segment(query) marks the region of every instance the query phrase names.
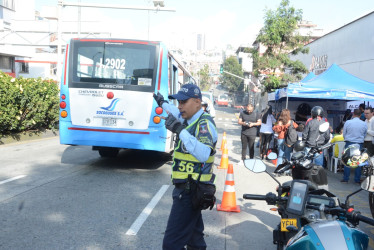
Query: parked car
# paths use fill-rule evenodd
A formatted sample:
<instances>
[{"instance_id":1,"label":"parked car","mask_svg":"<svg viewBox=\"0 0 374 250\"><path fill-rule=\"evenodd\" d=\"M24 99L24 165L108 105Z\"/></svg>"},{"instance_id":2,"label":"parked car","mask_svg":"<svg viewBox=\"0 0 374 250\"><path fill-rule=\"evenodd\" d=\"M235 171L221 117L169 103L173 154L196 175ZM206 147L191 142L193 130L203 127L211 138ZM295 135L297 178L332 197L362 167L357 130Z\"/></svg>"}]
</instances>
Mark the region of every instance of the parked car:
<instances>
[{"instance_id":1,"label":"parked car","mask_svg":"<svg viewBox=\"0 0 374 250\"><path fill-rule=\"evenodd\" d=\"M229 98L227 94L223 94L219 95L217 100L216 103L219 106L225 106L227 107L229 103Z\"/></svg>"}]
</instances>

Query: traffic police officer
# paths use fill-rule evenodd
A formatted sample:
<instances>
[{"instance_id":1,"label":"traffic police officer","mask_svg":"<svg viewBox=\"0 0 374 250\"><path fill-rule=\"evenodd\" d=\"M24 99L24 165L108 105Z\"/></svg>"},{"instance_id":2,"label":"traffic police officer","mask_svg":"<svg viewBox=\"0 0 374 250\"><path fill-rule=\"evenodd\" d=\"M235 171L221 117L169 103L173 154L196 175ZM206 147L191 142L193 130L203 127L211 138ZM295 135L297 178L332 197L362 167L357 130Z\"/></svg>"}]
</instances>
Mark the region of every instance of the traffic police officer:
<instances>
[{"instance_id":1,"label":"traffic police officer","mask_svg":"<svg viewBox=\"0 0 374 250\"><path fill-rule=\"evenodd\" d=\"M176 99L179 103L178 108L164 100L163 96L159 93L153 97L158 104L169 114L164 123L167 129L177 134L177 138L174 153L172 171L172 181L175 187L172 194L173 202L166 229L163 242L163 249L177 250L184 249L186 245L188 249L206 249L206 244L203 236L204 226L200 209L194 209L192 206L192 195L190 192L190 184L192 180L197 180L201 173L200 181L207 183L214 183L215 178L212 167L214 161L215 147L217 140L217 133L214 121L209 115L203 111L201 103L202 97L199 87L193 84L186 84L181 87L177 94L169 95L169 99Z\"/></svg>"}]
</instances>

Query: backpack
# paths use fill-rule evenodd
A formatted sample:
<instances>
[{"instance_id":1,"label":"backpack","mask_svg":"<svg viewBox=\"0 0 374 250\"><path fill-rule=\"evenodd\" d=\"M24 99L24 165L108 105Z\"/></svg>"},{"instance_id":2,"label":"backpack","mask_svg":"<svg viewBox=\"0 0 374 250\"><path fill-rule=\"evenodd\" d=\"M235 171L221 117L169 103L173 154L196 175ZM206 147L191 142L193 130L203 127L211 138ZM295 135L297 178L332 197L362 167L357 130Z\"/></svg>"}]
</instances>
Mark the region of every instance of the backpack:
<instances>
[{"instance_id":1,"label":"backpack","mask_svg":"<svg viewBox=\"0 0 374 250\"><path fill-rule=\"evenodd\" d=\"M293 146L293 144L297 141L298 137L297 132L293 125L293 120L291 120L291 123L287 130L285 134L285 138L284 142L289 146Z\"/></svg>"}]
</instances>

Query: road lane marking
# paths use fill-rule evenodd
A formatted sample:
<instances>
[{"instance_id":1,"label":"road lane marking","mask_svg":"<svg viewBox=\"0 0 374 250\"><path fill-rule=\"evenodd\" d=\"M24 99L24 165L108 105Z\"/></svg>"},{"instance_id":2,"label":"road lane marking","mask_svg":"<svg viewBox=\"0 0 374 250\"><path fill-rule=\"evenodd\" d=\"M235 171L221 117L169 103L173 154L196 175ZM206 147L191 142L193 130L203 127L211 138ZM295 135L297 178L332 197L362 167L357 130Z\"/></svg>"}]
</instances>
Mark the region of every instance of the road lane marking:
<instances>
[{"instance_id":1,"label":"road lane marking","mask_svg":"<svg viewBox=\"0 0 374 250\"><path fill-rule=\"evenodd\" d=\"M16 180L22 178L26 177L26 175L20 175L9 179L3 180L5 181L0 181L0 185L3 184Z\"/></svg>"},{"instance_id":2,"label":"road lane marking","mask_svg":"<svg viewBox=\"0 0 374 250\"><path fill-rule=\"evenodd\" d=\"M131 226L126 233L126 235L136 235L147 218L151 213L154 208L167 190L169 186L170 185L163 185L160 189L148 204L143 210L142 212L134 222Z\"/></svg>"}]
</instances>

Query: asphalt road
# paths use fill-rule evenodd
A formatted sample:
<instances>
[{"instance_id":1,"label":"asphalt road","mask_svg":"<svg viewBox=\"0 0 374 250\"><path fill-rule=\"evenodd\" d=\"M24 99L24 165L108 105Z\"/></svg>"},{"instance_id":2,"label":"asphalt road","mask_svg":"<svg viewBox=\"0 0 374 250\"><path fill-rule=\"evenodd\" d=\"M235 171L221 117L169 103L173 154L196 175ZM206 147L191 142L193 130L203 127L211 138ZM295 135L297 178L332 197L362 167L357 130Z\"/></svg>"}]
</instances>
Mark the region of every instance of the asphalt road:
<instances>
[{"instance_id":1,"label":"asphalt road","mask_svg":"<svg viewBox=\"0 0 374 250\"><path fill-rule=\"evenodd\" d=\"M0 209L1 217L0 240L0 249L160 249L171 205L171 196L172 188L170 180L171 162L168 156L160 153L128 150L122 150L116 159L104 159L89 147L60 145L57 136L51 138L5 145L0 146ZM238 164L241 152L240 131L234 109L222 107L218 107L216 121L219 134L219 141L217 148L221 146L223 132L226 132L229 151L229 163L234 164L234 175L237 205L241 208L240 213L222 212L215 210L203 211L206 239L209 249L277 249L272 243L272 230L280 222L277 212L270 211L271 206L262 201L249 201L241 198L244 193L263 194L274 192L277 184L267 173L254 174ZM353 183L345 184L340 183L341 175L328 172L330 190L342 198L359 187ZM363 191L353 197L352 204L365 215L370 216L366 192ZM215 169L217 180L217 203L221 203L227 170ZM359 227L371 236L370 245L373 250L373 227L362 223ZM214 166L220 165L221 151L218 150ZM277 179L282 182L291 178L283 175ZM267 169L271 172L275 169L269 162Z\"/></svg>"}]
</instances>

